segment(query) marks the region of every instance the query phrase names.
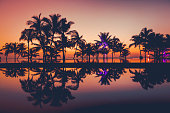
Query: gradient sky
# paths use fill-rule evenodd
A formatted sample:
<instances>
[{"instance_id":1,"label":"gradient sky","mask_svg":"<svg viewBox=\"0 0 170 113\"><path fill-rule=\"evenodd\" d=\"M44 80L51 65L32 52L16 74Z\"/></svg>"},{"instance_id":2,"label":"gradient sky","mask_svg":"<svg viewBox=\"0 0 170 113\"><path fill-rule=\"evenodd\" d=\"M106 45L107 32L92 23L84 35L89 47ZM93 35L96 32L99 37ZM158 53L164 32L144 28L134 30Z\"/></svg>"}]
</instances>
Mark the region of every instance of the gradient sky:
<instances>
[{"instance_id":1,"label":"gradient sky","mask_svg":"<svg viewBox=\"0 0 170 113\"><path fill-rule=\"evenodd\" d=\"M123 43L129 44L131 36L139 33L143 27L152 28L155 32L159 32L165 34L170 34L170 0L0 0L0 16L1 14L0 23L0 47L7 42L15 42L19 39L21 31L28 26L26 26L26 21L31 19L32 15L37 15L42 12L42 16L48 17L49 14L57 14L57 13L62 15L62 17L66 17L68 21L73 21L76 23L71 27L71 31L75 29L89 42L93 42L93 40L99 39L98 34L101 32L110 32L113 36L116 35Z\"/></svg>"}]
</instances>

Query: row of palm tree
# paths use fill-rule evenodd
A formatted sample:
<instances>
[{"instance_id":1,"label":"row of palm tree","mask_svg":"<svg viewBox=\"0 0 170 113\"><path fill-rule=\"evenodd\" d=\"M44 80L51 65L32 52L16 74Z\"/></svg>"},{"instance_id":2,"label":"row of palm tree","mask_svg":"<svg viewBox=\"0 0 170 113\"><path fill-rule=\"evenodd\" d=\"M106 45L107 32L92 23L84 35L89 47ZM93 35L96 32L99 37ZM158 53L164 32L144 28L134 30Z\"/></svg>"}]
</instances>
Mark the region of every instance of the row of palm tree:
<instances>
[{"instance_id":1,"label":"row of palm tree","mask_svg":"<svg viewBox=\"0 0 170 113\"><path fill-rule=\"evenodd\" d=\"M110 52L112 52L112 62L113 60L113 54L117 52L120 52L120 56L125 57L130 54L127 48L125 48L125 44L121 43L119 39L115 37L111 38L113 37L107 33L102 33L102 32L97 36L99 36L101 40L100 41L96 40L95 39L95 43L87 43L85 39L83 39L83 36L79 34L76 30L70 30L71 25L75 23L71 21L67 22L67 18L61 18L61 15L57 14L51 15L49 15L49 18L45 17L41 17L40 13L39 16L34 16L33 15L32 20L27 21L28 29L24 29L21 33L21 38L20 36L19 41L25 41L27 42L27 46L23 43L6 43L4 47L1 49L5 51L6 61L9 53L14 53L14 58L16 63L16 56L18 53L18 58L21 57L28 57L28 62L32 61L32 57L34 57L39 56L38 52L42 51L43 55L43 62L51 61L52 62L54 58L55 60L62 54L63 63L65 63L66 50L67 48L74 49L75 51L74 55L74 59L76 59L76 57L81 57L83 63L84 57L88 57L90 63L91 56L95 56L98 62L99 54L103 54L103 60L105 59L105 55L106 55Z\"/></svg>"},{"instance_id":2,"label":"row of palm tree","mask_svg":"<svg viewBox=\"0 0 170 113\"><path fill-rule=\"evenodd\" d=\"M165 53L166 55L169 47L170 49L170 35L165 35L158 33L153 32L153 30L151 29L143 28L139 34L140 35L134 35L130 40L134 42L128 46L130 47L133 46L137 47L138 45L140 52L140 59L142 59L141 52L142 51L146 52L145 53L145 63L146 61L146 53L148 52L148 55L152 55L155 60L157 61L165 56ZM153 52L153 54L149 54L151 52Z\"/></svg>"},{"instance_id":3,"label":"row of palm tree","mask_svg":"<svg viewBox=\"0 0 170 113\"><path fill-rule=\"evenodd\" d=\"M53 58L57 61L58 56L59 58L62 52L62 55L63 63L65 63L66 55L67 48L74 49L74 59L79 59L79 56L82 60L83 63L84 61L84 57L88 57L88 62L90 62L92 57L96 56L96 61L98 62L99 57L99 53L103 55L103 60L108 59L108 55L111 51L112 57L112 62L115 53L120 53L120 57L124 57L126 61L126 55L127 57L130 53L130 52L128 48L126 48L126 44L122 43L118 38L114 36L113 37L108 33L110 32L102 32L98 35L100 39L101 40L94 40L94 43L87 43L85 39L84 40L82 35L79 35L78 31L74 30L70 30L71 26L75 23L71 21L69 21L68 22L66 18L61 18L61 15L57 14L51 15L49 15L49 18L45 17L41 17L40 13L39 16L34 16L33 15L32 20L27 21L28 29L24 29L21 33L21 38L20 36L19 41L27 41L27 46L23 43L7 43L3 46L2 50L6 51L4 52L7 60L7 58L9 53L14 53L14 58L16 63L16 56L18 53L18 58L21 57L28 57L28 62L32 61L32 57L34 57L38 56L38 52L42 51L43 55L43 62L53 62ZM159 59L164 57L166 52L170 46L169 41L170 43L170 35L163 36L165 35L162 34L153 32L153 30L151 29L143 28L139 34L140 35L135 35L129 40L133 41L133 43L129 45L129 48L134 45L135 47L139 46L140 54L140 59L142 59L141 51L145 51L145 62L146 60L146 53L155 53L153 54L149 54L152 55L155 59Z\"/></svg>"}]
</instances>

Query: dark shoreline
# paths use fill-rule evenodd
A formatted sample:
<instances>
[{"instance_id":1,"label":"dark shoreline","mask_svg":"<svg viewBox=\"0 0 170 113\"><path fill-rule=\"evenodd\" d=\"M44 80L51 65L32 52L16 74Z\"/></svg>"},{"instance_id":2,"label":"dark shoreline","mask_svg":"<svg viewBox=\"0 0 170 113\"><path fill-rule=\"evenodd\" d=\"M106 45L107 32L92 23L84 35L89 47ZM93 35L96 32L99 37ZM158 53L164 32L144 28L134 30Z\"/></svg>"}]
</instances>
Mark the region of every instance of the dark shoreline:
<instances>
[{"instance_id":1,"label":"dark shoreline","mask_svg":"<svg viewBox=\"0 0 170 113\"><path fill-rule=\"evenodd\" d=\"M153 67L162 68L166 68L170 67L170 63L0 63L0 68L9 68L7 67L16 68L20 68L35 67L48 67L46 68L54 67L52 68L58 67L73 68L80 68L84 67L88 68L93 67L102 67L121 68L146 68Z\"/></svg>"}]
</instances>

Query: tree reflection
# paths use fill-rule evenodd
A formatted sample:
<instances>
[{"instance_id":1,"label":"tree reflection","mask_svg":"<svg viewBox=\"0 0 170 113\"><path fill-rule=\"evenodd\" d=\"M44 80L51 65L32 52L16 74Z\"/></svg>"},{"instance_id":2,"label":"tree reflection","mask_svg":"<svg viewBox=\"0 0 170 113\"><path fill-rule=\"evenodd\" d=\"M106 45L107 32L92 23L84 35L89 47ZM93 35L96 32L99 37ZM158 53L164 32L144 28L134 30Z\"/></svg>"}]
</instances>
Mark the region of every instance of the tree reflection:
<instances>
[{"instance_id":1,"label":"tree reflection","mask_svg":"<svg viewBox=\"0 0 170 113\"><path fill-rule=\"evenodd\" d=\"M69 68L49 67L51 68L45 67L36 67L32 68L4 68L0 69L6 77L20 77L20 82L22 90L30 95L27 97L28 101L32 102L33 105L42 107L44 105L48 104L48 105L57 107L61 106L71 100L76 98L72 95L72 90L78 90L80 86L83 82L86 77L94 75L100 79L99 81L100 85L110 85L112 81L117 81L126 71L125 69L121 67L113 68L109 68L105 67L101 68L96 67L80 68ZM149 67L148 68L142 69L129 69L129 72L135 76L131 76L133 82L139 82L142 88L148 90L146 89L154 88L155 85L160 84L167 82L170 82L170 70L167 68Z\"/></svg>"},{"instance_id":2,"label":"tree reflection","mask_svg":"<svg viewBox=\"0 0 170 113\"><path fill-rule=\"evenodd\" d=\"M103 68L99 69L97 72L96 70L96 74L97 76L95 77L101 77L100 81L98 81L102 84L100 85L110 85L110 81L111 83L113 78L114 82L115 81L120 78L120 76L124 74L125 73L127 72L123 69L125 68Z\"/></svg>"},{"instance_id":3,"label":"tree reflection","mask_svg":"<svg viewBox=\"0 0 170 113\"><path fill-rule=\"evenodd\" d=\"M5 76L8 77L12 77L25 76L26 70L25 68L18 68L6 67L8 68L4 68L0 69L0 71L2 71Z\"/></svg>"},{"instance_id":4,"label":"tree reflection","mask_svg":"<svg viewBox=\"0 0 170 113\"><path fill-rule=\"evenodd\" d=\"M133 72L130 68L129 71L132 75L133 74L135 75L131 77L134 83L135 82L139 82L142 87L143 88L147 90L150 88L154 88L154 86L159 84L159 85L163 83L168 82L170 81L170 70L167 68L162 68L154 67L150 67L152 68L147 68L140 70L135 70Z\"/></svg>"}]
</instances>

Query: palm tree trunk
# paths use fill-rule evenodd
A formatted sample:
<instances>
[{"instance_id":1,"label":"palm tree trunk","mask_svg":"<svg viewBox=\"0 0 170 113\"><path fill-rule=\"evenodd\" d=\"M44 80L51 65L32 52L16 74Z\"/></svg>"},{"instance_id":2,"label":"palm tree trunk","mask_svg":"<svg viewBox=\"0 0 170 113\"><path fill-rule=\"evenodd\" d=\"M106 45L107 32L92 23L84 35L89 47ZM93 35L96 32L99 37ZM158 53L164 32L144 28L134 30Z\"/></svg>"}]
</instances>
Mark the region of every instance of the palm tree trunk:
<instances>
[{"instance_id":1,"label":"palm tree trunk","mask_svg":"<svg viewBox=\"0 0 170 113\"><path fill-rule=\"evenodd\" d=\"M46 61L46 57L47 51L45 47L45 57L44 55L45 59L45 63Z\"/></svg>"},{"instance_id":2,"label":"palm tree trunk","mask_svg":"<svg viewBox=\"0 0 170 113\"><path fill-rule=\"evenodd\" d=\"M29 38L28 41L28 64L29 62L29 53L30 55L29 48Z\"/></svg>"},{"instance_id":3,"label":"palm tree trunk","mask_svg":"<svg viewBox=\"0 0 170 113\"><path fill-rule=\"evenodd\" d=\"M113 62L113 51L112 53L112 64Z\"/></svg>"},{"instance_id":4,"label":"palm tree trunk","mask_svg":"<svg viewBox=\"0 0 170 113\"><path fill-rule=\"evenodd\" d=\"M65 52L64 47L62 48L63 54L63 63L65 63Z\"/></svg>"},{"instance_id":5,"label":"palm tree trunk","mask_svg":"<svg viewBox=\"0 0 170 113\"><path fill-rule=\"evenodd\" d=\"M77 44L76 46L74 56L74 63L75 61L75 57L77 48Z\"/></svg>"},{"instance_id":6,"label":"palm tree trunk","mask_svg":"<svg viewBox=\"0 0 170 113\"><path fill-rule=\"evenodd\" d=\"M146 48L145 50L145 64L146 62Z\"/></svg>"},{"instance_id":7,"label":"palm tree trunk","mask_svg":"<svg viewBox=\"0 0 170 113\"><path fill-rule=\"evenodd\" d=\"M141 59L141 54L140 45L139 45L140 57Z\"/></svg>"}]
</instances>

